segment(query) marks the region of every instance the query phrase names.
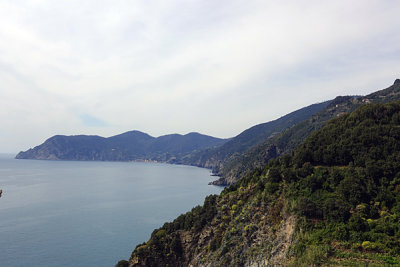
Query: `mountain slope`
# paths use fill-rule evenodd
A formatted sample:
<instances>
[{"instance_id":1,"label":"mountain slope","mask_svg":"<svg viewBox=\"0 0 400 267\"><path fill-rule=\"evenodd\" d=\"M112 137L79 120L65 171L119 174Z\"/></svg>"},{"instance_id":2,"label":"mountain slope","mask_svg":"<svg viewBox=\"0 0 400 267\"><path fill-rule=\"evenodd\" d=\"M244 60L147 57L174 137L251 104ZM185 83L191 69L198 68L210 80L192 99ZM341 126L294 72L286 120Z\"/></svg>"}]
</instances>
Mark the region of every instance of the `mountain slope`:
<instances>
[{"instance_id":1,"label":"mountain slope","mask_svg":"<svg viewBox=\"0 0 400 267\"><path fill-rule=\"evenodd\" d=\"M375 266L400 265L400 100L394 103L363 105L351 114L345 114L328 122L323 128L313 133L290 155L286 154L277 160L272 160L264 168L255 170L232 186L225 188L219 196L207 196L203 206L199 206L153 232L149 241L137 246L128 262L120 261L117 266L273 266L279 265L300 266L315 266L326 265L341 266L368 265Z\"/></svg>"},{"instance_id":2,"label":"mountain slope","mask_svg":"<svg viewBox=\"0 0 400 267\"><path fill-rule=\"evenodd\" d=\"M39 159L62 160L89 160L112 161L151 160L167 162L171 162L175 161L177 157L200 150L220 145L226 142L226 139L220 139L196 133L191 133L184 135L177 134L162 136L155 138L145 133L137 131L131 131L125 133L107 138L96 136L76 135L78 136L65 136L59 135L51 137L42 144L25 152L21 152L15 157L18 159Z\"/></svg>"},{"instance_id":3,"label":"mountain slope","mask_svg":"<svg viewBox=\"0 0 400 267\"><path fill-rule=\"evenodd\" d=\"M331 119L342 115L351 112L363 104L370 103L384 103L395 100L400 100L400 80L397 79L392 86L365 96L341 96L337 97L327 106L322 110L314 115L310 118L270 138L263 143L252 148L239 155L231 158L225 162L223 167L220 171L221 178L213 183L221 185L233 184L241 177L245 175L255 168L264 166L269 160L283 154L290 153L313 132L321 128Z\"/></svg>"},{"instance_id":4,"label":"mountain slope","mask_svg":"<svg viewBox=\"0 0 400 267\"><path fill-rule=\"evenodd\" d=\"M273 121L256 125L244 131L221 146L191 154L181 160L183 164L200 166L201 167L211 168L213 172L219 174L220 169L224 166L225 162L232 158L253 147L264 142L270 137L310 117L327 106L330 101L320 103L311 105L295 111Z\"/></svg>"}]
</instances>

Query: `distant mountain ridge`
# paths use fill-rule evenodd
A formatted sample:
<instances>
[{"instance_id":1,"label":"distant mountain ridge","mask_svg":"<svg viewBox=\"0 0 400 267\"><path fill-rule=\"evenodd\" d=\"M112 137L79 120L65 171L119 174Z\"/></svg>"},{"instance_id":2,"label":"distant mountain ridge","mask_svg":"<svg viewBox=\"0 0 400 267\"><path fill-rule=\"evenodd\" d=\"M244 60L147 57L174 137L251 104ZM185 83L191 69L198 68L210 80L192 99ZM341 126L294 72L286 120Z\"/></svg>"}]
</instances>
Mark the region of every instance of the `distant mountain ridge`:
<instances>
[{"instance_id":1,"label":"distant mountain ridge","mask_svg":"<svg viewBox=\"0 0 400 267\"><path fill-rule=\"evenodd\" d=\"M396 79L392 86L365 96L339 96L334 99L308 106L290 113L275 120L253 126L231 139L220 139L195 133L190 133L186 135L171 134L155 138L145 133L133 131L107 138L96 136L54 136L41 145L27 151L19 153L15 158L24 159L82 160L128 161L137 160L147 160L178 164L192 165L212 169L220 178L212 184L219 185L230 185L236 183L240 177L244 176L255 168L263 167L269 160L291 152L313 132L321 128L331 119L353 111L361 105L371 103L384 103L400 99L400 80Z\"/></svg>"},{"instance_id":2,"label":"distant mountain ridge","mask_svg":"<svg viewBox=\"0 0 400 267\"><path fill-rule=\"evenodd\" d=\"M219 170L223 167L225 162L234 158L253 147L263 143L268 139L282 131L289 128L310 117L328 105L331 101L327 101L302 108L272 121L253 126L233 138L227 139L221 139L196 133L191 133L184 135L174 134L166 135L155 138L145 133L138 131L132 131L106 138L98 136L77 135L71 136L56 135L48 139L42 144L24 152L20 152L15 158L20 159L65 160L130 161L134 160L141 161L156 161L177 164L192 165L212 169L214 173L220 174Z\"/></svg>"},{"instance_id":3,"label":"distant mountain ridge","mask_svg":"<svg viewBox=\"0 0 400 267\"><path fill-rule=\"evenodd\" d=\"M106 138L99 136L78 135L72 136L57 135L48 139L42 144L24 152L20 152L15 158L20 159L64 160L107 161L122 161L145 160L175 163L177 157L181 157L184 155L208 148L221 145L229 140L212 137L193 132L185 135L175 134L166 135L155 138L145 133L138 131L130 131L125 133Z\"/></svg>"}]
</instances>

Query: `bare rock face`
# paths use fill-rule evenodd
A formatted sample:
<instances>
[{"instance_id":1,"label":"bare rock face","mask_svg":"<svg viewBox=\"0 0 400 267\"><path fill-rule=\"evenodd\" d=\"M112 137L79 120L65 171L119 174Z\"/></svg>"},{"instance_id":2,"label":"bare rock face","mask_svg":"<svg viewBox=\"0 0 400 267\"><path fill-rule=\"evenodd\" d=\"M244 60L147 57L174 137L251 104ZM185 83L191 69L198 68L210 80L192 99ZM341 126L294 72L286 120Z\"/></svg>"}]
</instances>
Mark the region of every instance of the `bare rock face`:
<instances>
[{"instance_id":1,"label":"bare rock face","mask_svg":"<svg viewBox=\"0 0 400 267\"><path fill-rule=\"evenodd\" d=\"M294 216L290 216L283 221L276 234L275 244L274 248L271 252L271 257L266 262L268 266L276 266L282 264L287 258L287 256L290 246L292 243L295 230L296 220Z\"/></svg>"},{"instance_id":2,"label":"bare rock face","mask_svg":"<svg viewBox=\"0 0 400 267\"><path fill-rule=\"evenodd\" d=\"M400 84L400 79L396 79L394 83L394 85Z\"/></svg>"}]
</instances>

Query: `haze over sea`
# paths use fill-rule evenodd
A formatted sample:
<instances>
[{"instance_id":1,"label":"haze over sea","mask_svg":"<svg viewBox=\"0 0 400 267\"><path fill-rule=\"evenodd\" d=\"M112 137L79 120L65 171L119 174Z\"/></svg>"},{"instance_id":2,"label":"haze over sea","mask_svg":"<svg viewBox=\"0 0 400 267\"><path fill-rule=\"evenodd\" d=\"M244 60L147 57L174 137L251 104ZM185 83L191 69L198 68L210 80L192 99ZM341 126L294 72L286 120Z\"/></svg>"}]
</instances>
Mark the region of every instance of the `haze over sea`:
<instances>
[{"instance_id":1,"label":"haze over sea","mask_svg":"<svg viewBox=\"0 0 400 267\"><path fill-rule=\"evenodd\" d=\"M207 185L212 179L208 170L195 167L152 163L124 162L93 162L18 160L13 159L13 155L0 155L0 187L3 191L3 195L0 199L0 257L2 266L113 266L120 259L128 259L136 245L147 240L154 229L162 226L164 222L171 220L195 206L203 203L205 195L220 193L221 188Z\"/></svg>"}]
</instances>

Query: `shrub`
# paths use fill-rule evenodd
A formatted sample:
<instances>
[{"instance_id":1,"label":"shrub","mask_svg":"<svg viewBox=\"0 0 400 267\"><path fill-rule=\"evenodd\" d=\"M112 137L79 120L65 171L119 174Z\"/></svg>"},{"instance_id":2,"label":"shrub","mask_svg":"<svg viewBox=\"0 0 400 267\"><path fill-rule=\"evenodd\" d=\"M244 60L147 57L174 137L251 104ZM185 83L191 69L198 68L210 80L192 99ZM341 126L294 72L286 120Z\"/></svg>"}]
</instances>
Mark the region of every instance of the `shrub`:
<instances>
[{"instance_id":1,"label":"shrub","mask_svg":"<svg viewBox=\"0 0 400 267\"><path fill-rule=\"evenodd\" d=\"M121 260L114 266L117 267L128 267L129 266L129 262L125 260Z\"/></svg>"},{"instance_id":2,"label":"shrub","mask_svg":"<svg viewBox=\"0 0 400 267\"><path fill-rule=\"evenodd\" d=\"M369 251L376 251L379 247L380 246L376 243L368 241L363 241L365 242L362 242L361 246L364 250Z\"/></svg>"}]
</instances>

